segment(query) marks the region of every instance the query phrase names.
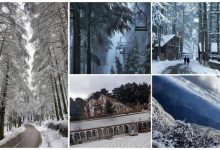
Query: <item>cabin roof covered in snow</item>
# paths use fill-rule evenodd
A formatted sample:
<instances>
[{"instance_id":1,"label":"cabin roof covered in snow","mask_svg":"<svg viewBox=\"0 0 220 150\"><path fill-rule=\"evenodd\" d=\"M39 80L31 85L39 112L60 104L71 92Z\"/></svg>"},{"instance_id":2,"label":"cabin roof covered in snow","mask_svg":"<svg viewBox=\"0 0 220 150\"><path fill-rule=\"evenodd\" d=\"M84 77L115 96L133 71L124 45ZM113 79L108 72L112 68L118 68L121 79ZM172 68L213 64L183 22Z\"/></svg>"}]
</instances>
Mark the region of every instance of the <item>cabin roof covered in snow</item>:
<instances>
[{"instance_id":1,"label":"cabin roof covered in snow","mask_svg":"<svg viewBox=\"0 0 220 150\"><path fill-rule=\"evenodd\" d=\"M84 130L96 128L105 127L109 126L125 124L134 122L143 121L150 121L150 112L143 112L145 113L140 113L132 114L128 115L120 116L105 118L103 120L103 118L92 120L85 120L73 122L70 123L70 131Z\"/></svg>"},{"instance_id":2,"label":"cabin roof covered in snow","mask_svg":"<svg viewBox=\"0 0 220 150\"><path fill-rule=\"evenodd\" d=\"M162 47L176 35L174 34L170 34L172 35L162 35L161 37L160 46ZM153 47L158 47L159 45L159 43L158 43Z\"/></svg>"}]
</instances>

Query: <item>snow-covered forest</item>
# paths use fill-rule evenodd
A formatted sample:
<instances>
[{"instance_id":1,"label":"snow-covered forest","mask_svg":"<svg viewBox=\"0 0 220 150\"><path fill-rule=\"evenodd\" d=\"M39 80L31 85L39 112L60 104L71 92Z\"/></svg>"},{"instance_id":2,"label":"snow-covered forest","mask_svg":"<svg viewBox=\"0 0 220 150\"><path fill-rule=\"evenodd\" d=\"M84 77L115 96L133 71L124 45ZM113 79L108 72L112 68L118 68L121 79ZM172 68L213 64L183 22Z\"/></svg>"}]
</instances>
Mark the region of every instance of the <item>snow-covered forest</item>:
<instances>
[{"instance_id":1,"label":"snow-covered forest","mask_svg":"<svg viewBox=\"0 0 220 150\"><path fill-rule=\"evenodd\" d=\"M70 73L75 74L85 73L90 74L104 73L121 74L128 73L132 74L137 73L150 73L151 67L150 68L151 56L150 50L151 40L151 7L150 3L70 3Z\"/></svg>"},{"instance_id":2,"label":"snow-covered forest","mask_svg":"<svg viewBox=\"0 0 220 150\"><path fill-rule=\"evenodd\" d=\"M155 73L180 73L184 74L199 73L219 73L220 68L219 65L220 56L219 37L219 3L210 2L196 3L183 3L169 2L167 3L153 3L152 10L152 21L153 19L152 28L152 44L153 62L154 68L161 68L152 71ZM184 58L189 58L189 65L184 66ZM175 68L170 69L171 66Z\"/></svg>"},{"instance_id":3,"label":"snow-covered forest","mask_svg":"<svg viewBox=\"0 0 220 150\"><path fill-rule=\"evenodd\" d=\"M37 142L41 138L42 143L44 142L45 136L52 136L52 134L48 135L50 131L48 128L56 129L52 126L62 127L66 126L66 131L60 132L61 137L67 135L67 64L67 45L68 3L20 3L6 2L4 3L0 3L0 21L1 19L0 29L0 92L0 147L19 147L23 145L25 147L40 146L40 142L34 145L30 142L25 145L25 139L20 139L20 144L11 145L7 142L14 139L18 136L15 134L27 134L24 129L34 130L37 128L36 135L41 134ZM45 126L44 135L38 129L39 128ZM29 134L28 136L32 136L34 140L34 135Z\"/></svg>"}]
</instances>

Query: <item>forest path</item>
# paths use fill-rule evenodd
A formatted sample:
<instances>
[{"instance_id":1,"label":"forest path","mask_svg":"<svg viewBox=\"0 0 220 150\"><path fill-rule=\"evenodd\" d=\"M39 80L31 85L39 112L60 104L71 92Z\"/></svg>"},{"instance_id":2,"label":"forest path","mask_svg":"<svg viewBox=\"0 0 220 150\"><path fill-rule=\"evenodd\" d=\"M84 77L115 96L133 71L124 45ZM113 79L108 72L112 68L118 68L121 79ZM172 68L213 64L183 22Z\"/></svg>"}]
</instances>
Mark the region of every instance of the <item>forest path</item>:
<instances>
[{"instance_id":1,"label":"forest path","mask_svg":"<svg viewBox=\"0 0 220 150\"><path fill-rule=\"evenodd\" d=\"M15 137L0 147L3 148L36 148L40 145L42 141L40 133L33 125L27 124L24 126L26 127L25 131L19 134Z\"/></svg>"},{"instance_id":2,"label":"forest path","mask_svg":"<svg viewBox=\"0 0 220 150\"><path fill-rule=\"evenodd\" d=\"M181 64L177 64L176 66L170 66L165 69L162 73L163 74L193 74L194 72L189 68L191 67L184 65L186 64L179 63Z\"/></svg>"}]
</instances>

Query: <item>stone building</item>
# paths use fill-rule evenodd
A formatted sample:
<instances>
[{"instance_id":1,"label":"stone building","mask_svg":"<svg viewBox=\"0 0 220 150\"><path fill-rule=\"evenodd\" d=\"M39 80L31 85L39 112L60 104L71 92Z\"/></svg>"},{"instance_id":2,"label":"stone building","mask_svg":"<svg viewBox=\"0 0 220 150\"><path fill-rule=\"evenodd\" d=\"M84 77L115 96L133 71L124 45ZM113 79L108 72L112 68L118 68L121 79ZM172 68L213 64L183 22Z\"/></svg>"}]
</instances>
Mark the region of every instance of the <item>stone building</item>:
<instances>
[{"instance_id":1,"label":"stone building","mask_svg":"<svg viewBox=\"0 0 220 150\"><path fill-rule=\"evenodd\" d=\"M140 133L145 133L150 132L151 128L151 120L150 118L151 114L148 110L147 112L138 113L134 114L117 116L99 119L84 120L84 121L71 122L70 131L70 135L71 145L78 144L86 142L88 142L96 140L107 139L112 137L116 135L128 135L134 136L139 134Z\"/></svg>"},{"instance_id":2,"label":"stone building","mask_svg":"<svg viewBox=\"0 0 220 150\"><path fill-rule=\"evenodd\" d=\"M88 100L84 108L84 114L87 118L92 117L99 117L104 116L106 115L105 108L106 103L108 100L111 104L112 102L112 106L114 109L114 114L125 113L130 111L132 109L128 107L115 99L102 94L101 94L98 99L92 99Z\"/></svg>"}]
</instances>

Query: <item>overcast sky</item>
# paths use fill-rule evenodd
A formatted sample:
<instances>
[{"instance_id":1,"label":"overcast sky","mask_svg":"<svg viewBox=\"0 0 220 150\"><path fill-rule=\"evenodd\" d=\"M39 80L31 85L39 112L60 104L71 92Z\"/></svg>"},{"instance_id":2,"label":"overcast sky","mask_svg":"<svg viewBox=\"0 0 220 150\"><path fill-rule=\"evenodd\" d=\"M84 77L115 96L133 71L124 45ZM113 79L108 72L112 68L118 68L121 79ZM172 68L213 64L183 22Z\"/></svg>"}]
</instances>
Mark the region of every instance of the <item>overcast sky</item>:
<instances>
[{"instance_id":1,"label":"overcast sky","mask_svg":"<svg viewBox=\"0 0 220 150\"><path fill-rule=\"evenodd\" d=\"M151 84L151 79L150 77L145 75L141 76L119 76L121 75L114 76L102 75L90 76L86 75L82 76L73 75L69 75L70 97L75 98L77 97L86 98L93 92L97 91L103 88L105 88L110 91L109 92L116 87L118 87L123 84L136 82L137 83L141 83L146 82L150 84Z\"/></svg>"},{"instance_id":2,"label":"overcast sky","mask_svg":"<svg viewBox=\"0 0 220 150\"><path fill-rule=\"evenodd\" d=\"M198 85L204 88L204 89L208 89L216 91L219 93L220 93L220 76L216 76L216 75L213 76L209 75L203 76L199 76L195 75L197 76L185 76L183 77Z\"/></svg>"},{"instance_id":3,"label":"overcast sky","mask_svg":"<svg viewBox=\"0 0 220 150\"><path fill-rule=\"evenodd\" d=\"M217 90L220 94L220 76L199 76L198 79L199 80L208 88L215 90Z\"/></svg>"}]
</instances>

